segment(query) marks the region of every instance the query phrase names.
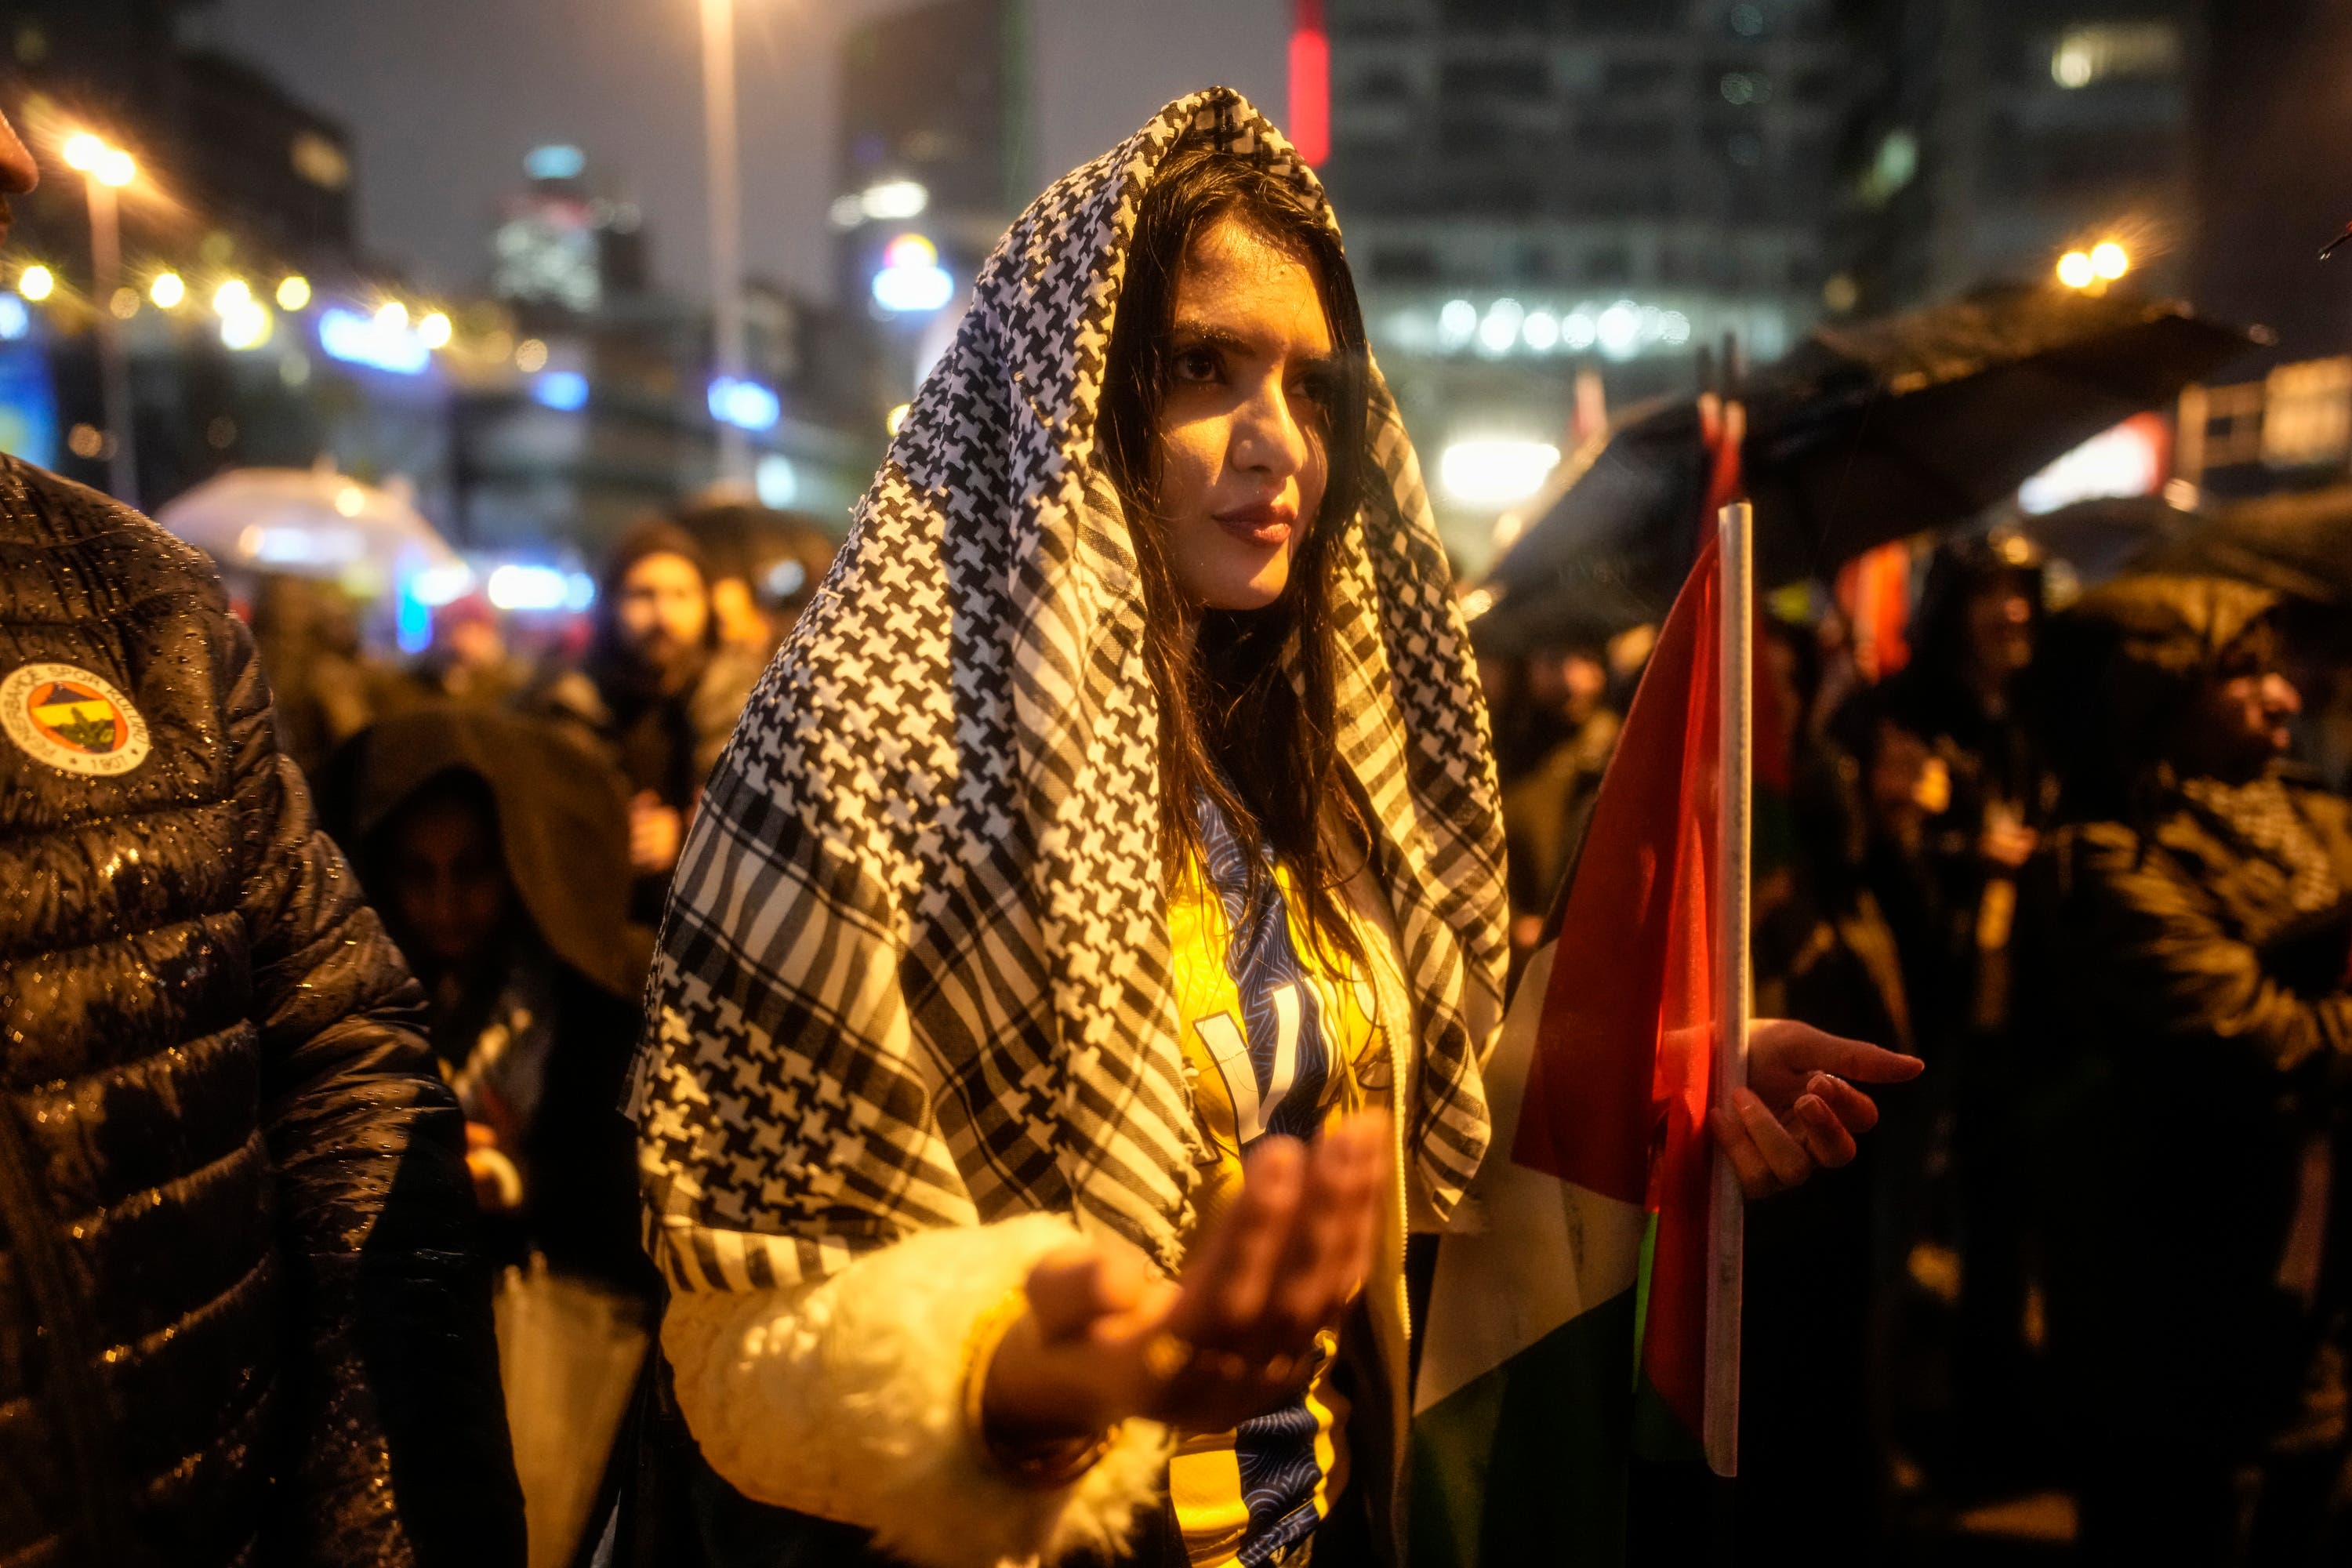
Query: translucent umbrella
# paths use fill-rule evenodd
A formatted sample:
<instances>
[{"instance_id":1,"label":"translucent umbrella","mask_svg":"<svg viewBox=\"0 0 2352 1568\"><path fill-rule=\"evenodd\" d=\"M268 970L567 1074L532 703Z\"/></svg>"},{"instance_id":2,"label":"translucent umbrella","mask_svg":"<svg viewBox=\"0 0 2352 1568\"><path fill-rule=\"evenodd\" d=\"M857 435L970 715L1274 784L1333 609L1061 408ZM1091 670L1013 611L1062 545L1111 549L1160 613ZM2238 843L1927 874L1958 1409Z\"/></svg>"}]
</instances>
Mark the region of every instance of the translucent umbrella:
<instances>
[{"instance_id":1,"label":"translucent umbrella","mask_svg":"<svg viewBox=\"0 0 2352 1568\"><path fill-rule=\"evenodd\" d=\"M166 530L208 552L225 568L326 578L376 592L424 571L464 571L460 559L413 505L404 484L376 488L329 469L253 468L227 471L194 488L160 510L156 519Z\"/></svg>"}]
</instances>

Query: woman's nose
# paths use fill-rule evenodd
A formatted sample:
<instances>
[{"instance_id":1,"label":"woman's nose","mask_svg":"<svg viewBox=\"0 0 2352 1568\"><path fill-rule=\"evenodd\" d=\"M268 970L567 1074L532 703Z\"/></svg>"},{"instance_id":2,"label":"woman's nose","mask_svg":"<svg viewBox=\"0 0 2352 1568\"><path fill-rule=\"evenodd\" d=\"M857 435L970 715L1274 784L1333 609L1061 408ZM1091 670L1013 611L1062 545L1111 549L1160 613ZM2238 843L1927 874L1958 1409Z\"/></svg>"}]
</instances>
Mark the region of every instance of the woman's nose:
<instances>
[{"instance_id":1,"label":"woman's nose","mask_svg":"<svg viewBox=\"0 0 2352 1568\"><path fill-rule=\"evenodd\" d=\"M1307 457L1305 434L1290 409L1288 396L1277 382L1263 386L1238 413L1233 444L1234 466L1246 470L1266 472L1284 479L1302 469Z\"/></svg>"}]
</instances>

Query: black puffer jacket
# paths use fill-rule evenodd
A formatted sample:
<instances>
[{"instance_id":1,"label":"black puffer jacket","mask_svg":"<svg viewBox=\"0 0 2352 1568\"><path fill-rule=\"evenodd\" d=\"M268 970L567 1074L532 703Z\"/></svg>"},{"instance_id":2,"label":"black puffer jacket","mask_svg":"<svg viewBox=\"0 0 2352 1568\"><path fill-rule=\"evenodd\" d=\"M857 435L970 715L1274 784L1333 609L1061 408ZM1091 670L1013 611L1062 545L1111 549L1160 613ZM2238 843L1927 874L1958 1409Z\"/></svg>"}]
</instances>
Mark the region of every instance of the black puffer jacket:
<instances>
[{"instance_id":1,"label":"black puffer jacket","mask_svg":"<svg viewBox=\"0 0 2352 1568\"><path fill-rule=\"evenodd\" d=\"M334 849L314 828L300 776L280 754L254 650L201 558L126 509L37 470L0 458L0 1564L432 1564L520 1563L521 1530L481 1269L467 1254L472 1218L459 1117L414 1027L418 994Z\"/></svg>"}]
</instances>

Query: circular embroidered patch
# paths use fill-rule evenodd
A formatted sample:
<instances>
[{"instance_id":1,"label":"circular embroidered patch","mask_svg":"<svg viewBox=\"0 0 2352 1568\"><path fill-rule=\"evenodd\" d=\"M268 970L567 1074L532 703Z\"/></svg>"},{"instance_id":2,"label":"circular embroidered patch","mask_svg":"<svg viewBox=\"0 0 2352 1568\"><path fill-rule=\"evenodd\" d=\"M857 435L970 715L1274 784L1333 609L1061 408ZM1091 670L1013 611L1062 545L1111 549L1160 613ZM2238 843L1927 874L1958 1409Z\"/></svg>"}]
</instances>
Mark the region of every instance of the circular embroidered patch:
<instances>
[{"instance_id":1,"label":"circular embroidered patch","mask_svg":"<svg viewBox=\"0 0 2352 1568\"><path fill-rule=\"evenodd\" d=\"M0 683L0 728L22 751L51 767L76 774L110 776L126 773L142 763L152 749L147 724L130 701L112 685L79 667L60 663L38 663L19 668Z\"/></svg>"}]
</instances>

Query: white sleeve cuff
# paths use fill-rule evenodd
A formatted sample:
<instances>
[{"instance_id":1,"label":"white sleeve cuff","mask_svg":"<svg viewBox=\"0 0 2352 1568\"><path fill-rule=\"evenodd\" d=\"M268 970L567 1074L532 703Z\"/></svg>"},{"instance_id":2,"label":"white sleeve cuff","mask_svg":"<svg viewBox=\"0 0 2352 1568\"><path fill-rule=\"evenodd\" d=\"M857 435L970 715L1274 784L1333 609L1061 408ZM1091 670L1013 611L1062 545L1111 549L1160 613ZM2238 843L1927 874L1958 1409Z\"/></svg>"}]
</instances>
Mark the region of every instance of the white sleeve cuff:
<instances>
[{"instance_id":1,"label":"white sleeve cuff","mask_svg":"<svg viewBox=\"0 0 2352 1568\"><path fill-rule=\"evenodd\" d=\"M921 1568L991 1568L1094 1552L1115 1557L1129 1538L1137 1510L1158 1503L1170 1439L1162 1426L1129 1421L1097 1462L1068 1486L1046 1490L1022 1484L992 1464L965 1428L962 1399L968 1342L978 1319L1020 1286L1039 1258L1082 1238L1068 1217L1039 1214L987 1226L924 1231L868 1255L824 1280L773 1291L682 1293L673 1297L661 1330L681 1409L706 1458L719 1474L751 1500L873 1529L877 1546Z\"/></svg>"}]
</instances>

